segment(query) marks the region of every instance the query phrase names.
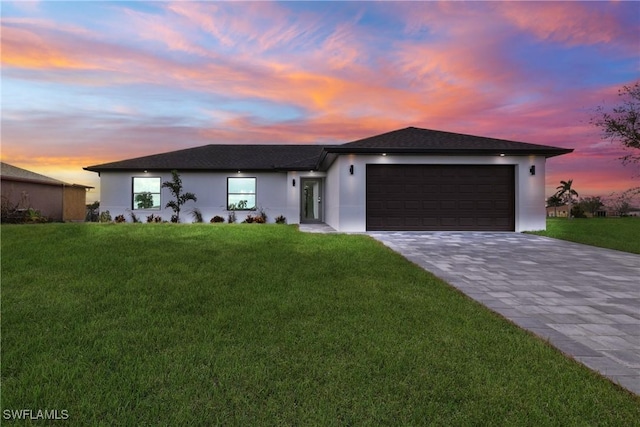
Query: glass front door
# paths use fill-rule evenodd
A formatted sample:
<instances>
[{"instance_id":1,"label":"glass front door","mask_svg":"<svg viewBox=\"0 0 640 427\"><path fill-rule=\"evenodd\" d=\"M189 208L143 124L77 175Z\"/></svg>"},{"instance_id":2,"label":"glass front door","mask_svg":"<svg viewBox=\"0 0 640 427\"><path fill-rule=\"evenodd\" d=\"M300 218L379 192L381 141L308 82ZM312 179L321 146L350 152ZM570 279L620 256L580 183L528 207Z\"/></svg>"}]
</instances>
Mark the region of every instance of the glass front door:
<instances>
[{"instance_id":1,"label":"glass front door","mask_svg":"<svg viewBox=\"0 0 640 427\"><path fill-rule=\"evenodd\" d=\"M322 213L322 200L323 196L322 189L322 183L321 179L302 178L301 181L301 222L323 222Z\"/></svg>"}]
</instances>

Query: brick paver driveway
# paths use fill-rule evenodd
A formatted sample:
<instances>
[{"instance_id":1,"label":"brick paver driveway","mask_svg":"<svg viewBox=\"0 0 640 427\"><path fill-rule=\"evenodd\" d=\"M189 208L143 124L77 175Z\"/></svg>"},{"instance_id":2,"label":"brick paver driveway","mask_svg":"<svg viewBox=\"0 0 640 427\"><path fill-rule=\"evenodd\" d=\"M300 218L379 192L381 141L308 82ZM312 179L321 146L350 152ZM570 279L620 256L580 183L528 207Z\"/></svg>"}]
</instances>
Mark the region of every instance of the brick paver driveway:
<instances>
[{"instance_id":1,"label":"brick paver driveway","mask_svg":"<svg viewBox=\"0 0 640 427\"><path fill-rule=\"evenodd\" d=\"M635 393L640 395L640 256L622 252L588 246L539 236L515 233L435 232L369 232L370 235L476 300L520 326L547 340L563 352Z\"/></svg>"}]
</instances>

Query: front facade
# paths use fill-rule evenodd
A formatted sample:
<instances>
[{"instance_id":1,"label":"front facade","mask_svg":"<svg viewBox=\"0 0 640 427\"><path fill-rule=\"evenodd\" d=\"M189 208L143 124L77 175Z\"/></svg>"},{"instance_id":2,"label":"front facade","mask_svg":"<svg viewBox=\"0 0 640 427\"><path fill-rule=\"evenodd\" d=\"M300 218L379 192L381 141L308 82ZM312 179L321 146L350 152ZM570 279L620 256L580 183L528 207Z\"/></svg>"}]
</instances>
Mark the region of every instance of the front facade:
<instances>
[{"instance_id":1,"label":"front facade","mask_svg":"<svg viewBox=\"0 0 640 427\"><path fill-rule=\"evenodd\" d=\"M290 224L310 222L325 223L339 231L356 232L384 230L527 231L545 229L544 184L546 158L571 152L567 149L415 128L407 128L341 145L211 145L89 167L85 169L101 174L101 210L131 218L132 213L141 220L152 214L169 220L173 211L164 207L172 197L160 184L171 179L171 170L179 171L184 190L195 194L199 200L184 205L181 220L187 223L189 209L198 208L206 221L215 216L226 218L233 211L239 222L258 211L266 212L269 223L283 215Z\"/></svg>"}]
</instances>

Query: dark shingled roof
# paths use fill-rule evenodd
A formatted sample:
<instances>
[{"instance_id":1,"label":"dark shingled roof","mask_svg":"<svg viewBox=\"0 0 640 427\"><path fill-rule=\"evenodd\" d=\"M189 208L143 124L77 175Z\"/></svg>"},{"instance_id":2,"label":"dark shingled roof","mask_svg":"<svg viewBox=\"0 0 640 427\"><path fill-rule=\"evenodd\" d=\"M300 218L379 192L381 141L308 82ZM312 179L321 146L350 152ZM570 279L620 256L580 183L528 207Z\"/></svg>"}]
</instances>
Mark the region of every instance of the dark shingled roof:
<instances>
[{"instance_id":1,"label":"dark shingled roof","mask_svg":"<svg viewBox=\"0 0 640 427\"><path fill-rule=\"evenodd\" d=\"M204 171L259 170L313 170L318 168L327 153L363 153L435 154L480 155L504 154L509 155L542 155L550 157L572 152L574 150L549 146L417 128L410 127L340 145L244 145L214 144L103 164L87 167L83 169L96 172L126 170L200 170Z\"/></svg>"},{"instance_id":2,"label":"dark shingled roof","mask_svg":"<svg viewBox=\"0 0 640 427\"><path fill-rule=\"evenodd\" d=\"M328 152L339 153L397 153L416 154L420 153L429 154L491 154L524 155L535 154L550 157L572 152L574 150L549 146L455 133L410 127L362 139L345 144L325 147Z\"/></svg>"},{"instance_id":3,"label":"dark shingled roof","mask_svg":"<svg viewBox=\"0 0 640 427\"><path fill-rule=\"evenodd\" d=\"M171 169L184 170L200 170L205 171L220 170L225 171L234 170L311 170L317 168L323 154L324 147L320 145L216 145L209 145L131 159L87 167L86 170L98 172L103 171L130 170L167 170Z\"/></svg>"}]
</instances>

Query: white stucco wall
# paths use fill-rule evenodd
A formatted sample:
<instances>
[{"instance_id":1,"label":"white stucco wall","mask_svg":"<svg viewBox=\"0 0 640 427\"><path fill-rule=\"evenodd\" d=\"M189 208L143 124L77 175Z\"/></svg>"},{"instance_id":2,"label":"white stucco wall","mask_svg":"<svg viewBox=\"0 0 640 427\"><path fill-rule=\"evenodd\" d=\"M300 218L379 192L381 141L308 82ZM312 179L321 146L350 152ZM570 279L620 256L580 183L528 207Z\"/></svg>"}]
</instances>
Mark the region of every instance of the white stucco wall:
<instances>
[{"instance_id":1,"label":"white stucco wall","mask_svg":"<svg viewBox=\"0 0 640 427\"><path fill-rule=\"evenodd\" d=\"M227 219L227 177L257 177L256 203L258 208L263 208L268 216L268 222L273 222L277 216L284 215L290 225L300 223L301 178L324 178L323 217L325 222L337 230L347 232L366 232L366 164L497 164L515 166L515 232L545 229L546 225L546 214L544 202L545 158L540 156L464 156L456 157L444 156L372 155L340 155L326 173L313 171L241 173L205 172L180 172L184 191L195 193L198 198L197 202L189 202L182 208L181 222L193 222L189 211L196 207L201 210L205 223L217 214ZM131 222L132 202L132 177L160 177L162 182L170 180L172 175L167 171L162 173L102 172L100 180L101 190L100 211L109 210L113 218L121 213ZM141 221L145 221L147 216L152 214L159 215L165 220L170 220L173 210L163 208L172 197L167 189L162 189L160 210L133 210ZM241 222L249 214L256 215L254 211L236 211L237 221ZM530 175L529 169L533 165L537 166L535 176ZM350 174L350 165L354 166L354 174Z\"/></svg>"},{"instance_id":2,"label":"white stucco wall","mask_svg":"<svg viewBox=\"0 0 640 427\"><path fill-rule=\"evenodd\" d=\"M539 156L452 156L367 155L342 155L334 162L327 174L326 191L328 201L326 223L336 229L345 232L366 232L366 164L434 164L515 165L515 231L519 232L545 229L546 225L544 198L545 157ZM533 177L529 171L531 165L536 165L536 173ZM350 164L354 166L354 175L349 172Z\"/></svg>"},{"instance_id":3,"label":"white stucco wall","mask_svg":"<svg viewBox=\"0 0 640 427\"><path fill-rule=\"evenodd\" d=\"M219 215L227 219L228 213L226 209L227 197L227 177L256 177L256 207L264 209L268 217L268 222L273 222L277 216L284 215L289 223L296 223L299 218L299 209L295 204L295 194L291 191L292 187L286 172L260 173L245 172L239 173L204 172L180 172L184 192L192 192L198 197L197 202L188 201L182 208L180 221L186 223L193 222L193 218L189 212L196 207L201 211L205 222L209 221L214 215ZM113 218L117 215L122 214L126 217L127 221L131 221L131 212L135 213L142 222L146 221L146 217L152 214L159 215L165 220L170 220L173 211L164 207L172 198L168 189L161 189L161 210L148 209L137 209L132 212L132 177L160 177L162 182L171 180L171 175L169 171L163 172L136 173L128 172L102 172L100 179L101 190L100 211L108 210ZM243 221L248 214L255 215L256 211L236 211L237 222Z\"/></svg>"}]
</instances>

